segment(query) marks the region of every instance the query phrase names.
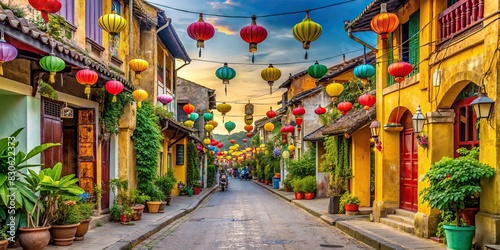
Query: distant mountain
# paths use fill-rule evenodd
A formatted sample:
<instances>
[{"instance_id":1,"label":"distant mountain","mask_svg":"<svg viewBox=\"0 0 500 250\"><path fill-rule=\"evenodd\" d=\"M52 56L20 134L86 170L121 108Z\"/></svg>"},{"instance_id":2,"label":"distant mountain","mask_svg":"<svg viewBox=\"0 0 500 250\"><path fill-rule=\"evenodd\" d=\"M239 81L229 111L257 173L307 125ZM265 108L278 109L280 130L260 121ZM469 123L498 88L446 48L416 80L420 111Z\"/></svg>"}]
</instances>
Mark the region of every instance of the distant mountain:
<instances>
[{"instance_id":1,"label":"distant mountain","mask_svg":"<svg viewBox=\"0 0 500 250\"><path fill-rule=\"evenodd\" d=\"M229 146L233 146L230 142L231 138L232 139L236 140L235 144L239 144L239 148L241 149L247 147L244 145L250 146L252 137L246 137L246 132L244 131L240 131L242 132L232 133L229 137L228 135L214 134L214 139L220 142L224 145L222 149L220 150L229 150ZM247 143L244 143L242 139L247 138Z\"/></svg>"}]
</instances>

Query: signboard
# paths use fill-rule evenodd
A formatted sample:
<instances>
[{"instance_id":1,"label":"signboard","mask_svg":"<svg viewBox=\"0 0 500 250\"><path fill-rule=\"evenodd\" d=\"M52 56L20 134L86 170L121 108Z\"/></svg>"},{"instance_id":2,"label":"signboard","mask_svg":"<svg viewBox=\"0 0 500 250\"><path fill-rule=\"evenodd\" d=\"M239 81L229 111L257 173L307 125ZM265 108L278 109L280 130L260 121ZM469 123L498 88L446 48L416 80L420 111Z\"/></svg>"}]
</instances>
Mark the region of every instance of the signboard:
<instances>
[{"instance_id":1,"label":"signboard","mask_svg":"<svg viewBox=\"0 0 500 250\"><path fill-rule=\"evenodd\" d=\"M176 165L184 165L184 145L182 144L177 144L176 147Z\"/></svg>"}]
</instances>

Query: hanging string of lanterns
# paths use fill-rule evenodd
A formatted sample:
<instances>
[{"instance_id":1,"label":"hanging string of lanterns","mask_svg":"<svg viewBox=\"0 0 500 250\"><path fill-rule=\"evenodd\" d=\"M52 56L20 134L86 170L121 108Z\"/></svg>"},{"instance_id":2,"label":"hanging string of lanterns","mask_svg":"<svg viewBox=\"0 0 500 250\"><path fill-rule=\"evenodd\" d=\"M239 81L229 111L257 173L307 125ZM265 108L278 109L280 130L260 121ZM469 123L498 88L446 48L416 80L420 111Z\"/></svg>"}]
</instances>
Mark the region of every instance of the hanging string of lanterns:
<instances>
[{"instance_id":1,"label":"hanging string of lanterns","mask_svg":"<svg viewBox=\"0 0 500 250\"><path fill-rule=\"evenodd\" d=\"M376 101L376 97L370 94L366 93L362 95L358 98L358 100L359 104L363 106L365 110L369 110L375 103Z\"/></svg>"},{"instance_id":2,"label":"hanging string of lanterns","mask_svg":"<svg viewBox=\"0 0 500 250\"><path fill-rule=\"evenodd\" d=\"M189 115L194 112L195 108L195 106L190 103L187 103L187 104L183 106L183 110L188 116L189 119Z\"/></svg>"},{"instance_id":3,"label":"hanging string of lanterns","mask_svg":"<svg viewBox=\"0 0 500 250\"><path fill-rule=\"evenodd\" d=\"M214 35L215 34L215 30L213 26L209 23L204 22L202 13L200 13L199 16L199 20L189 25L187 29L187 34L188 32L189 37L197 41L197 47L199 50L199 57L201 57L201 52L203 48L204 50L204 41L211 39Z\"/></svg>"},{"instance_id":4,"label":"hanging string of lanterns","mask_svg":"<svg viewBox=\"0 0 500 250\"><path fill-rule=\"evenodd\" d=\"M315 114L320 115L322 115L326 113L326 109L320 105L317 106L319 107L314 110Z\"/></svg>"},{"instance_id":5,"label":"hanging string of lanterns","mask_svg":"<svg viewBox=\"0 0 500 250\"><path fill-rule=\"evenodd\" d=\"M240 31L240 35L243 40L248 43L249 43L249 52L252 53L252 63L254 63L254 55L256 51L257 53L257 44L262 42L266 39L268 34L266 29L263 27L256 24L256 17L257 16L253 15L251 24L242 28Z\"/></svg>"},{"instance_id":6,"label":"hanging string of lanterns","mask_svg":"<svg viewBox=\"0 0 500 250\"><path fill-rule=\"evenodd\" d=\"M231 131L235 129L236 125L234 122L230 121L229 121L225 123L224 126L228 132L229 136L231 133Z\"/></svg>"},{"instance_id":7,"label":"hanging string of lanterns","mask_svg":"<svg viewBox=\"0 0 500 250\"><path fill-rule=\"evenodd\" d=\"M207 122L213 120L213 113L211 112L205 112L203 115L205 121Z\"/></svg>"},{"instance_id":8,"label":"hanging string of lanterns","mask_svg":"<svg viewBox=\"0 0 500 250\"><path fill-rule=\"evenodd\" d=\"M398 62L396 62L389 65L388 69L388 73L392 76L394 77L396 82L400 83L404 81L405 77L409 75L413 69L412 65L406 62L402 61Z\"/></svg>"},{"instance_id":9,"label":"hanging string of lanterns","mask_svg":"<svg viewBox=\"0 0 500 250\"><path fill-rule=\"evenodd\" d=\"M353 107L353 105L352 103L347 101L344 101L337 104L337 108L341 113L344 117Z\"/></svg>"},{"instance_id":10,"label":"hanging string of lanterns","mask_svg":"<svg viewBox=\"0 0 500 250\"><path fill-rule=\"evenodd\" d=\"M119 15L115 13L110 13L112 14L105 14L100 17L99 16L98 22L99 26L105 31L109 33L110 35L114 36L121 32L125 30L127 26L127 20Z\"/></svg>"},{"instance_id":11,"label":"hanging string of lanterns","mask_svg":"<svg viewBox=\"0 0 500 250\"><path fill-rule=\"evenodd\" d=\"M217 69L215 73L217 78L219 78L225 86L225 94L227 97L227 85L229 84L229 80L233 79L236 76L236 72L233 68L229 67L227 63L224 63L224 66Z\"/></svg>"},{"instance_id":12,"label":"hanging string of lanterns","mask_svg":"<svg viewBox=\"0 0 500 250\"><path fill-rule=\"evenodd\" d=\"M143 59L139 58L137 58L129 61L129 67L135 74L135 78L139 81L139 85L140 83L141 78L142 78L140 74L147 69L149 65L147 61Z\"/></svg>"},{"instance_id":13,"label":"hanging string of lanterns","mask_svg":"<svg viewBox=\"0 0 500 250\"><path fill-rule=\"evenodd\" d=\"M328 70L327 66L320 64L316 60L315 64L311 65L307 70L308 75L318 80L319 79L326 75L326 74L328 71Z\"/></svg>"},{"instance_id":14,"label":"hanging string of lanterns","mask_svg":"<svg viewBox=\"0 0 500 250\"><path fill-rule=\"evenodd\" d=\"M123 91L124 87L122 83L113 78L113 79L107 82L106 81L105 87L106 91L112 95L113 95L112 102L116 102L117 99L116 96L117 95L121 93Z\"/></svg>"},{"instance_id":15,"label":"hanging string of lanterns","mask_svg":"<svg viewBox=\"0 0 500 250\"><path fill-rule=\"evenodd\" d=\"M299 23L294 26L292 32L295 39L302 43L304 49L306 50L304 59L308 59L308 56L307 51L310 47L310 43L318 39L320 36L322 32L322 28L319 24L312 21L309 16L309 11L306 11L306 15L304 19Z\"/></svg>"},{"instance_id":16,"label":"hanging string of lanterns","mask_svg":"<svg viewBox=\"0 0 500 250\"><path fill-rule=\"evenodd\" d=\"M295 122L297 126L298 131L302 130L301 129L301 126L303 121L303 117L306 112L304 108L301 106L297 107L292 110L292 114L295 116Z\"/></svg>"},{"instance_id":17,"label":"hanging string of lanterns","mask_svg":"<svg viewBox=\"0 0 500 250\"><path fill-rule=\"evenodd\" d=\"M270 110L266 112L266 116L270 119L274 118L277 115L275 111L272 110L272 107L270 107Z\"/></svg>"},{"instance_id":18,"label":"hanging string of lanterns","mask_svg":"<svg viewBox=\"0 0 500 250\"><path fill-rule=\"evenodd\" d=\"M88 67L83 68L85 69L79 70L76 74L76 79L80 84L85 86L85 88L84 92L87 96L87 99L91 98L90 97L91 90L91 86L95 84L96 83L98 79L98 75L95 71L88 69Z\"/></svg>"},{"instance_id":19,"label":"hanging string of lanterns","mask_svg":"<svg viewBox=\"0 0 500 250\"><path fill-rule=\"evenodd\" d=\"M270 94L272 94L272 88L274 81L277 81L281 76L281 71L273 66L272 64L269 64L268 68L265 69L261 71L261 76L264 80L268 82L270 89Z\"/></svg>"}]
</instances>

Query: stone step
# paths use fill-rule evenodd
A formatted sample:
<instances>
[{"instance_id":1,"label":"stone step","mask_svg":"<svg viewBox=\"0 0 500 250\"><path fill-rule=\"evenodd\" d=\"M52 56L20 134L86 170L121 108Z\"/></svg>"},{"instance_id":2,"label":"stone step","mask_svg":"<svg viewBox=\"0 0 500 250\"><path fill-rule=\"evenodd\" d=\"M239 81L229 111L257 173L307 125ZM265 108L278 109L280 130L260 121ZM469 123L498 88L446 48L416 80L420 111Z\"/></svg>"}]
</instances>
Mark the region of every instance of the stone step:
<instances>
[{"instance_id":1,"label":"stone step","mask_svg":"<svg viewBox=\"0 0 500 250\"><path fill-rule=\"evenodd\" d=\"M359 209L359 213L357 214L362 215L368 215L372 213L373 212L373 208L371 207L360 207Z\"/></svg>"},{"instance_id":2,"label":"stone step","mask_svg":"<svg viewBox=\"0 0 500 250\"><path fill-rule=\"evenodd\" d=\"M414 230L414 229L413 225L410 225L403 222L398 221L388 218L381 218L380 221L380 223L387 225L404 232L411 234L413 234Z\"/></svg>"},{"instance_id":3,"label":"stone step","mask_svg":"<svg viewBox=\"0 0 500 250\"><path fill-rule=\"evenodd\" d=\"M414 224L414 219L408 217L395 214L390 214L386 216L388 217L387 218L398 221L405 223L411 226L415 225Z\"/></svg>"},{"instance_id":4,"label":"stone step","mask_svg":"<svg viewBox=\"0 0 500 250\"><path fill-rule=\"evenodd\" d=\"M394 209L394 213L398 215L404 216L409 218L414 219L416 213L414 212L402 209Z\"/></svg>"},{"instance_id":5,"label":"stone step","mask_svg":"<svg viewBox=\"0 0 500 250\"><path fill-rule=\"evenodd\" d=\"M103 226L106 223L110 221L110 214L102 214L98 216L91 216L92 219L91 220L89 224L89 229L91 229L95 228L99 226Z\"/></svg>"}]
</instances>

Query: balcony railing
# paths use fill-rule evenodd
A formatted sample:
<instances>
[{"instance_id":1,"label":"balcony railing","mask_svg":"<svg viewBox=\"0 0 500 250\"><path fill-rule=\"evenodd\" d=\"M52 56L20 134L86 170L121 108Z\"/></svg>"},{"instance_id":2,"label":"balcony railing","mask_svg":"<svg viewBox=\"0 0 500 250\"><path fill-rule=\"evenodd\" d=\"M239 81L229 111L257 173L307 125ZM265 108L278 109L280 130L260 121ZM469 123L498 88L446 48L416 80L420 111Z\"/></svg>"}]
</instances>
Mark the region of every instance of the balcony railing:
<instances>
[{"instance_id":1,"label":"balcony railing","mask_svg":"<svg viewBox=\"0 0 500 250\"><path fill-rule=\"evenodd\" d=\"M456 33L468 28L473 25L478 21L484 19L484 0L460 0L439 14L439 20L441 24L441 39L444 40L450 37Z\"/></svg>"}]
</instances>

